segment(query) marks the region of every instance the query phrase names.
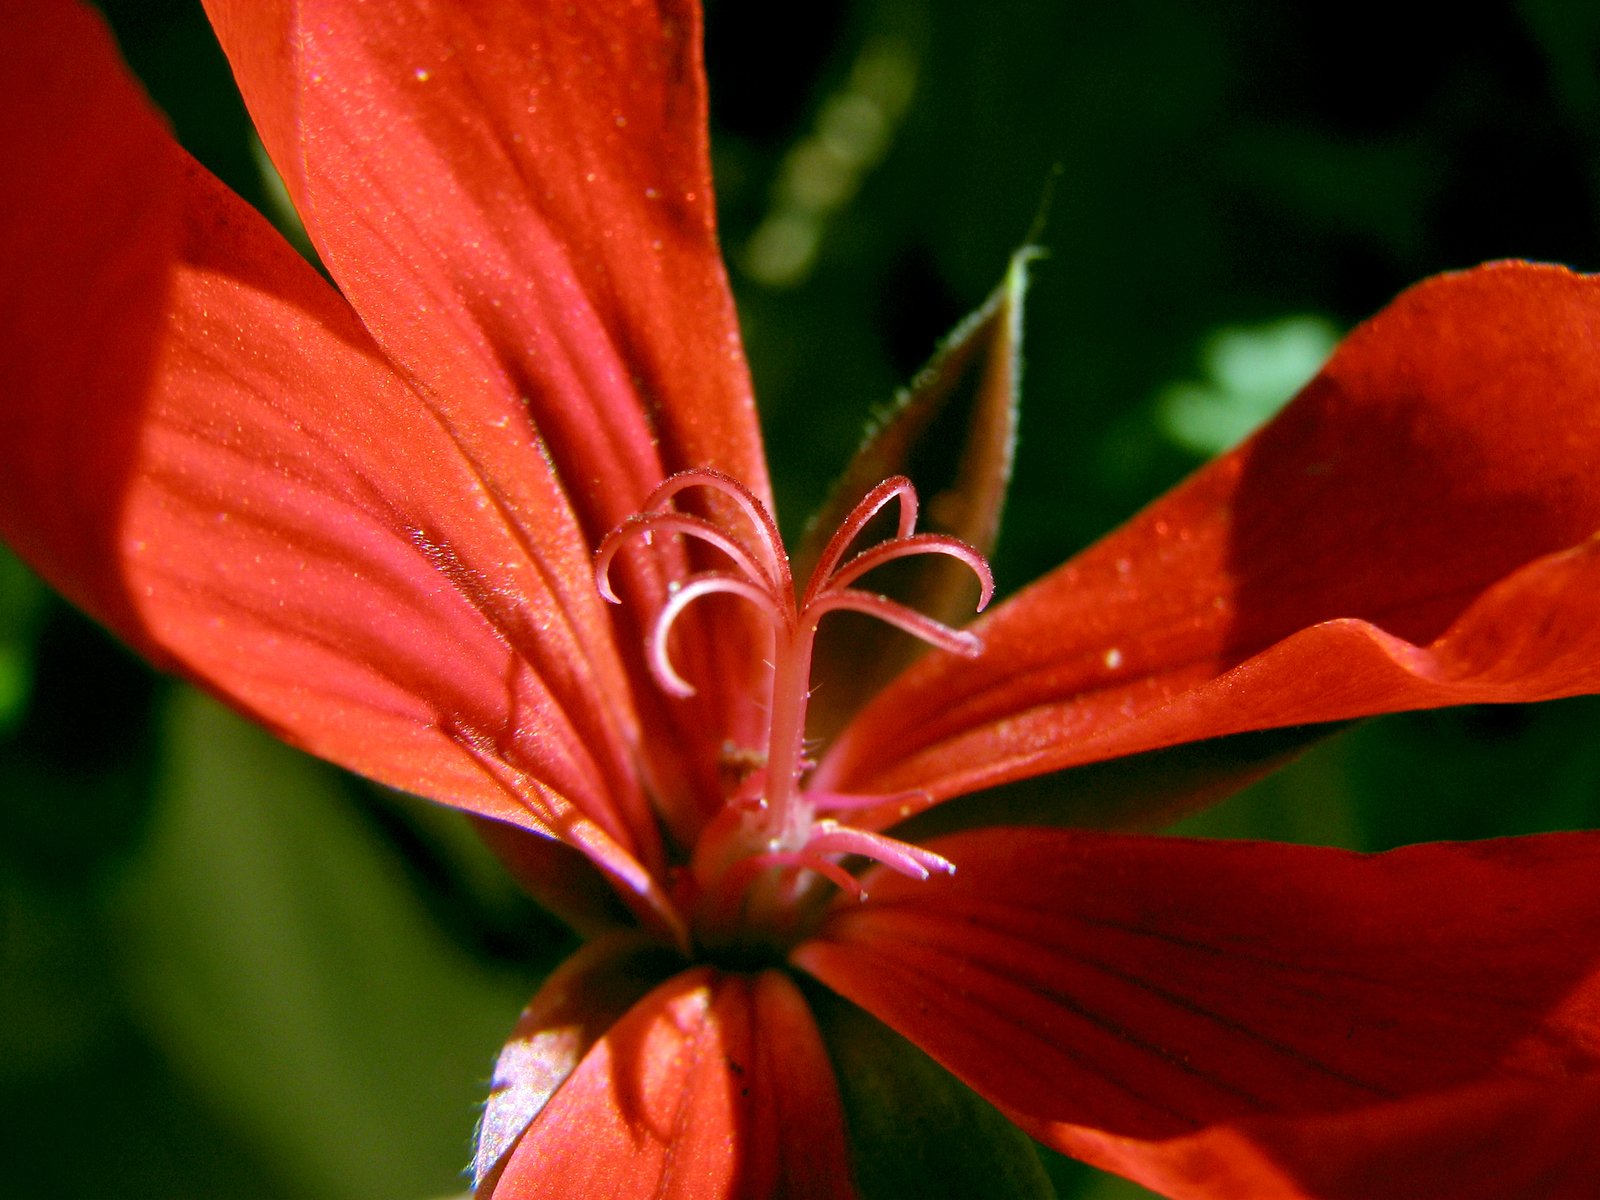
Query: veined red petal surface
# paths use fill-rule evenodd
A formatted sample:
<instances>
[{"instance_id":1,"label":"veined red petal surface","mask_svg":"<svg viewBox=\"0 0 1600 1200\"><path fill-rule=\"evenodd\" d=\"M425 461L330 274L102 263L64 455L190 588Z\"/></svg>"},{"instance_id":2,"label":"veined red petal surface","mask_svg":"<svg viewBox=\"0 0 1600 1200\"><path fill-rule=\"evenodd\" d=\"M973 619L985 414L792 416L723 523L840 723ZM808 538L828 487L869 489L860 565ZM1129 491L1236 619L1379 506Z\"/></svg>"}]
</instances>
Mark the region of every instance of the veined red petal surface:
<instances>
[{"instance_id":1,"label":"veined red petal surface","mask_svg":"<svg viewBox=\"0 0 1600 1200\"><path fill-rule=\"evenodd\" d=\"M476 453L485 431L462 434L386 366L334 294L250 213L196 173L187 264L174 274L171 323L121 521L126 571L152 635L181 656L183 665L315 751L382 776L361 755L437 755L441 738L452 752L435 767L421 762L390 782L458 803L474 793L511 797L532 781L552 787L625 841L632 837L618 807L637 798L615 794L629 778L626 692L588 576L586 549L531 446L522 445L530 468L503 480ZM528 779L497 777L498 763L528 772ZM503 800L490 814L514 820L520 811Z\"/></svg>"},{"instance_id":2,"label":"veined red petal surface","mask_svg":"<svg viewBox=\"0 0 1600 1200\"><path fill-rule=\"evenodd\" d=\"M1125 1144L1110 1138L1085 1139L1078 1151L1113 1169L1120 1169L1167 1195L1194 1200L1411 1200L1423 1196L1446 1196L1454 1200L1506 1200L1509 1196L1549 1200L1590 1200L1600 1173L1600 1144L1591 1135L1600 1120L1600 1078L1552 1083L1505 1080L1415 1101L1402 1101L1329 1118L1280 1118L1248 1121L1154 1146Z\"/></svg>"},{"instance_id":3,"label":"veined red petal surface","mask_svg":"<svg viewBox=\"0 0 1600 1200\"><path fill-rule=\"evenodd\" d=\"M58 363L92 362L105 346L115 375L75 366L72 386L8 389L0 467L9 478L40 481L40 497L13 487L0 500L0 529L59 586L148 656L189 674L294 743L383 782L571 840L638 895L660 850L632 765L635 728L625 676L592 581L588 547L529 434L479 408L469 422L392 369L341 298L250 210L181 154L122 75L101 26L75 9L46 5L64 33L18 40L12 78L113 80L80 103L37 113L42 130L94 128L94 140L61 140L55 152L27 121L7 125L34 161L20 203L74 247L78 224L121 222L104 236L165 251L161 263L133 253L109 280L90 266L64 285L51 276L61 265L23 256L25 275L8 294L57 298L74 282L87 292L82 317L58 316L32 340L6 339L23 379L45 378ZM113 204L93 215L59 200L54 163L83 162L68 174L128 190L121 156L130 142L168 204ZM89 485L59 512L50 503L86 477Z\"/></svg>"},{"instance_id":4,"label":"veined red petal surface","mask_svg":"<svg viewBox=\"0 0 1600 1200\"><path fill-rule=\"evenodd\" d=\"M572 5L404 0L376 7L351 0L214 0L206 5L258 126L330 271L391 357L448 404L464 393L486 390L509 409L528 407L594 541L630 513L661 479L683 467L715 465L767 496L764 461L733 311L715 238L698 5L670 0Z\"/></svg>"},{"instance_id":5,"label":"veined red petal surface","mask_svg":"<svg viewBox=\"0 0 1600 1200\"><path fill-rule=\"evenodd\" d=\"M599 1041L525 1131L492 1192L496 1200L598 1196L660 1200L714 1200L719 1197L852 1197L841 1105L830 1063L808 1008L793 983L777 971L749 977L700 968L682 974L645 997Z\"/></svg>"},{"instance_id":6,"label":"veined red petal surface","mask_svg":"<svg viewBox=\"0 0 1600 1200\"><path fill-rule=\"evenodd\" d=\"M1421 1155L1422 1142L1377 1139L1383 1112L1400 1113L1422 1138L1469 1141L1487 1122L1531 1120L1529 1103L1562 1113L1563 1089L1600 1080L1600 879L1592 869L1600 835L1578 834L1414 847L1374 856L1316 848L1000 828L957 835L931 846L960 865L954 876L916 884L881 870L867 879L868 901L838 905L815 938L794 952L796 963L915 1042L1036 1135L1067 1151L1170 1188L1170 1142L1190 1137L1214 1149L1264 1129L1260 1159L1283 1153L1289 1178L1310 1182L1311 1160L1294 1161L1294 1145L1334 1147L1318 1123L1372 1136L1347 1145L1347 1164ZM1486 1088L1482 1118L1456 1125L1447 1117L1473 1088ZM1570 1161L1586 1142L1564 1142L1549 1161ZM1183 1185L1173 1195L1232 1195ZM1332 1179L1344 1167L1335 1159L1316 1168ZM1450 1194L1427 1186L1412 1194Z\"/></svg>"},{"instance_id":7,"label":"veined red petal surface","mask_svg":"<svg viewBox=\"0 0 1600 1200\"><path fill-rule=\"evenodd\" d=\"M733 308L715 236L698 5L687 0L534 5L517 0L405 0L377 6L350 0L210 0L207 6L249 107L328 268L379 344L451 425L471 429L484 420L511 429L520 445L485 462L489 479L513 477L533 445L555 469L591 548L666 476L689 467L717 466L769 499L765 463ZM702 694L689 704L662 705L637 652L668 581L658 557L627 558L619 574L632 601L616 615L647 723L664 734L644 746L666 816L683 838L695 832L694 797L714 793L721 738L748 736L735 722L756 663L737 611L719 636L698 610L679 627Z\"/></svg>"},{"instance_id":8,"label":"veined red petal surface","mask_svg":"<svg viewBox=\"0 0 1600 1200\"><path fill-rule=\"evenodd\" d=\"M182 174L164 127L119 63L99 20L77 5L29 4L7 13L8 67L0 76L0 101L9 117L0 127L0 147L15 176L7 191L28 219L0 223L7 282L0 303L6 336L0 339L0 450L7 480L0 499L0 534L78 603L102 611L123 611L125 597L100 566L110 557L110 526L124 469L121 447L135 435L139 414L137 399L153 367L170 269L181 236ZM77 420L65 419L89 396L114 395L127 402Z\"/></svg>"},{"instance_id":9,"label":"veined red petal surface","mask_svg":"<svg viewBox=\"0 0 1600 1200\"><path fill-rule=\"evenodd\" d=\"M637 931L619 931L588 942L546 978L497 1057L491 1090L477 1133L473 1167L475 1188L493 1185L517 1140L596 1043L614 1023L665 978L677 973L672 951Z\"/></svg>"},{"instance_id":10,"label":"veined red petal surface","mask_svg":"<svg viewBox=\"0 0 1600 1200\"><path fill-rule=\"evenodd\" d=\"M817 784L849 791L927 790L935 799L1080 763L1247 730L1456 703L1544 699L1599 689L1595 531L1600 528L1600 357L1600 282L1558 268L1505 264L1426 281L1351 335L1316 380L1266 429L979 624L987 652L973 664L932 655L884 692L845 733L823 766Z\"/></svg>"}]
</instances>

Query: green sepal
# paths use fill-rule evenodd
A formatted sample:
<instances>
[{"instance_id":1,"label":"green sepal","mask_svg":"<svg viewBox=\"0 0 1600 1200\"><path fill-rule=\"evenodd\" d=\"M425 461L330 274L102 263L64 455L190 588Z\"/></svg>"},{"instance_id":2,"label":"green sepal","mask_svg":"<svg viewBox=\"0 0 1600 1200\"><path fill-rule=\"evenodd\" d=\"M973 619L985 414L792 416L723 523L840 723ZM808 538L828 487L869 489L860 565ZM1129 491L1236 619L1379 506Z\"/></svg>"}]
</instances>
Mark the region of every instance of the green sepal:
<instances>
[{"instance_id":1,"label":"green sepal","mask_svg":"<svg viewBox=\"0 0 1600 1200\"><path fill-rule=\"evenodd\" d=\"M807 580L829 538L853 507L876 485L894 474L910 476L923 503L919 528L953 535L989 555L995 546L1014 457L1022 359L1023 310L1030 262L1043 252L1032 246L1016 251L1000 286L940 344L931 360L874 423L821 509L814 515L792 560L797 580ZM880 622L862 622L849 639L820 639L812 677L818 693L812 711L814 733L827 734L837 729L859 705L923 648ZM870 586L942 622L959 625L973 618L978 583L967 566L941 555L924 555L872 574Z\"/></svg>"},{"instance_id":2,"label":"green sepal","mask_svg":"<svg viewBox=\"0 0 1600 1200\"><path fill-rule=\"evenodd\" d=\"M907 1040L858 1007L805 977L800 983L812 1007L836 1072L847 1121L859 1200L931 1200L991 1196L1020 1200L1053 1200L1057 1196L1031 1139L986 1101Z\"/></svg>"}]
</instances>

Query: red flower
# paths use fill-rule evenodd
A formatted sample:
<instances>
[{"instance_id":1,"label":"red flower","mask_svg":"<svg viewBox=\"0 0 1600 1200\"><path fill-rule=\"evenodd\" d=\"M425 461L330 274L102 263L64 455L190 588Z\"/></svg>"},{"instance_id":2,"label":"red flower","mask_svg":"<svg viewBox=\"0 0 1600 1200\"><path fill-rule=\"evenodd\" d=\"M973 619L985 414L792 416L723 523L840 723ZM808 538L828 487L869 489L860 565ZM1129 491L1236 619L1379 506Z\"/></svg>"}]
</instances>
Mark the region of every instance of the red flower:
<instances>
[{"instance_id":1,"label":"red flower","mask_svg":"<svg viewBox=\"0 0 1600 1200\"><path fill-rule=\"evenodd\" d=\"M1599 285L1557 269L1506 264L1423 283L1351 336L1319 378L1265 431L973 627L983 654L930 653L852 717L812 768L798 756L798 731L810 624L828 607L862 607L958 652L972 637L845 590L859 569L837 560L794 612L760 511L770 506L759 436L712 224L697 10L692 3L210 2L213 22L337 291L175 146L119 65L94 17L55 1L13 15L3 99L11 164L0 532L70 597L151 658L199 682L292 742L372 778L474 812L535 894L596 937L539 992L502 1057L479 1159L483 1195L822 1196L893 1191L867 1139L926 1133L941 1075L839 995L908 1038L1034 1137L1174 1196L1580 1196L1600 1180L1600 884L1594 837L1574 833L1378 854L1087 832L1136 828L1260 772L1291 741L1226 741L1204 777L1159 772L1103 794L979 789L1187 742L1449 703L1535 700L1600 690ZM799 656L770 679L759 664L770 635ZM896 545L954 555L982 573L976 554L940 539ZM604 544L603 576L626 603L611 611L595 587L594 551Z\"/></svg>"}]
</instances>

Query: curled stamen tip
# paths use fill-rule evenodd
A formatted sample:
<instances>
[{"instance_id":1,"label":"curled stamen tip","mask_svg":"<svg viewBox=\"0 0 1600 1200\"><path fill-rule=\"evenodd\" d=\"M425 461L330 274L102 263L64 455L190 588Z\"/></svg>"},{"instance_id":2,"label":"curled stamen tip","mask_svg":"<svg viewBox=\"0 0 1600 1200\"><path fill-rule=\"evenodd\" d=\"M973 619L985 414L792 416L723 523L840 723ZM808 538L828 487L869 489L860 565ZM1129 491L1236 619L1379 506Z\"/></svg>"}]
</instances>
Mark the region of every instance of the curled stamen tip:
<instances>
[{"instance_id":1,"label":"curled stamen tip","mask_svg":"<svg viewBox=\"0 0 1600 1200\"><path fill-rule=\"evenodd\" d=\"M976 561L970 564L977 575L980 587L980 595L975 607L977 612L983 612L993 598L995 587L995 583L992 571L983 557L974 551Z\"/></svg>"},{"instance_id":2,"label":"curled stamen tip","mask_svg":"<svg viewBox=\"0 0 1600 1200\"><path fill-rule=\"evenodd\" d=\"M676 671L666 651L664 629L659 626L647 644L648 665L652 676L661 689L675 698L686 699L696 694L696 689Z\"/></svg>"},{"instance_id":3,"label":"curled stamen tip","mask_svg":"<svg viewBox=\"0 0 1600 1200\"><path fill-rule=\"evenodd\" d=\"M966 631L955 631L948 648L952 652L964 657L975 658L981 655L984 650L984 643L981 637Z\"/></svg>"},{"instance_id":4,"label":"curled stamen tip","mask_svg":"<svg viewBox=\"0 0 1600 1200\"><path fill-rule=\"evenodd\" d=\"M694 686L677 674L675 670L668 667L663 670L652 670L652 674L658 685L671 696L680 699L687 699L697 694Z\"/></svg>"},{"instance_id":5,"label":"curled stamen tip","mask_svg":"<svg viewBox=\"0 0 1600 1200\"><path fill-rule=\"evenodd\" d=\"M619 605L621 601L610 581L610 568L624 539L632 533L638 523L631 517L605 536L594 555L594 574L597 590L604 600Z\"/></svg>"}]
</instances>

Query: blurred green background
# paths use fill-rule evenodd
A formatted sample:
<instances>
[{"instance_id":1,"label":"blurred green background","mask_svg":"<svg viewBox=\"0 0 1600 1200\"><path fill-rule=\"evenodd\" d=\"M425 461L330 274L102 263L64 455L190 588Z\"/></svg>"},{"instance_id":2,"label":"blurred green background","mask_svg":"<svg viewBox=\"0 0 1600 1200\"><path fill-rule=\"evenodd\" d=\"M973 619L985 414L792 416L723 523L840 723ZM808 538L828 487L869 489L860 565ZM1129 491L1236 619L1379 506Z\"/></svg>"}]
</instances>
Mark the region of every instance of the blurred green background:
<instances>
[{"instance_id":1,"label":"blurred green background","mask_svg":"<svg viewBox=\"0 0 1600 1200\"><path fill-rule=\"evenodd\" d=\"M708 14L717 173L725 238L768 431L785 526L792 534L856 442L866 414L914 372L940 335L986 296L1052 193L1029 305L1023 436L997 571L1004 592L1050 568L1261 419L1316 367L1334 337L1422 275L1514 255L1600 267L1600 7L1577 0L1529 0L1404 31L1386 4L1300 5L1283 0L1060 2L1033 0L818 0L774 43L769 8L715 0ZM461 1192L470 1134L498 1042L567 938L509 885L450 814L396 799L286 750L187 690L152 675L1 555L0 562L0 1130L7 1131L0 1197L225 1197L249 1200L417 1200ZM1584 699L1528 709L1466 710L1389 719L1358 727L1186 827L1189 832L1378 847L1600 824L1600 705ZM196 2L117 0L105 6L130 60L189 147L239 191L273 212L256 145ZM1144 1193L1062 1161L1052 1163L1062 1196L1129 1197Z\"/></svg>"}]
</instances>

